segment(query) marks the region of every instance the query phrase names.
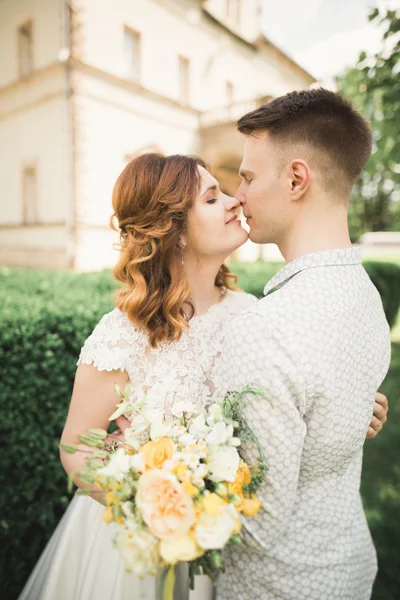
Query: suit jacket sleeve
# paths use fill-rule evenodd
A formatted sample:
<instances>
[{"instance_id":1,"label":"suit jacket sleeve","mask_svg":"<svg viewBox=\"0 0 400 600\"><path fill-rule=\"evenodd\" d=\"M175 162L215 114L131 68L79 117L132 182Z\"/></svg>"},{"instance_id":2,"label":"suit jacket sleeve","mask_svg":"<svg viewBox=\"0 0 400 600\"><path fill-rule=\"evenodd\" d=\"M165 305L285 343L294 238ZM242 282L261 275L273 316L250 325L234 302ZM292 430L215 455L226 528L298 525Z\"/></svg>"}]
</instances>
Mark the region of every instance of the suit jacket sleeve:
<instances>
[{"instance_id":1,"label":"suit jacket sleeve","mask_svg":"<svg viewBox=\"0 0 400 600\"><path fill-rule=\"evenodd\" d=\"M272 547L284 532L289 520L296 497L306 426L302 416L302 409L305 405L305 391L304 374L296 357L290 341L265 317L252 310L234 320L229 336L224 345L220 365L219 384L222 391L239 391L249 384L254 384L262 387L273 406L267 401L258 396L247 394L243 405L243 412L250 427L263 447L268 465L265 482L257 494L263 505L256 518L245 518L245 532L251 536L250 543L266 550ZM243 446L245 457L251 464L258 455L253 447Z\"/></svg>"}]
</instances>

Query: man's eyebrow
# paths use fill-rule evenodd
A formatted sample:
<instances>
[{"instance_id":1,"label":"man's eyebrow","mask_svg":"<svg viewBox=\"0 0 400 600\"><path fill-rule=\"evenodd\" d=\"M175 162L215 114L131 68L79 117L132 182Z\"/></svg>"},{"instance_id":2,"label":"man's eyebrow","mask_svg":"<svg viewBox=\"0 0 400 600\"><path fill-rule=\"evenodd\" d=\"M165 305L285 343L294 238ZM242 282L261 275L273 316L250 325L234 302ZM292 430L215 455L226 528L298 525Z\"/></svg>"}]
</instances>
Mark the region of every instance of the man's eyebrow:
<instances>
[{"instance_id":1,"label":"man's eyebrow","mask_svg":"<svg viewBox=\"0 0 400 600\"><path fill-rule=\"evenodd\" d=\"M254 173L251 171L244 169L240 169L239 172L239 176L241 177L254 176Z\"/></svg>"},{"instance_id":2,"label":"man's eyebrow","mask_svg":"<svg viewBox=\"0 0 400 600\"><path fill-rule=\"evenodd\" d=\"M216 191L218 188L218 186L219 185L215 184L211 186L206 189L201 195L201 197L205 195L208 192L212 190L212 191Z\"/></svg>"}]
</instances>

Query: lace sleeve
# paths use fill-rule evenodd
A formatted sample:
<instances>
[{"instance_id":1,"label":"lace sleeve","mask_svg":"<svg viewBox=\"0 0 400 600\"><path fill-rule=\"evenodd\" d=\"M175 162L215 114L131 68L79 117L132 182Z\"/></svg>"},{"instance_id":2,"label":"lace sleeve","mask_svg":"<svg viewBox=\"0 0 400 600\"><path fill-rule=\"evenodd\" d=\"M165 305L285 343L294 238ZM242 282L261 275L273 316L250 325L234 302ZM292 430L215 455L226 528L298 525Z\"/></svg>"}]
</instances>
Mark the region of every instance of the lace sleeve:
<instances>
[{"instance_id":1,"label":"lace sleeve","mask_svg":"<svg viewBox=\"0 0 400 600\"><path fill-rule=\"evenodd\" d=\"M127 370L137 345L138 332L126 316L117 308L103 316L83 345L77 364L92 364L101 371L105 370L109 371L114 370Z\"/></svg>"}]
</instances>

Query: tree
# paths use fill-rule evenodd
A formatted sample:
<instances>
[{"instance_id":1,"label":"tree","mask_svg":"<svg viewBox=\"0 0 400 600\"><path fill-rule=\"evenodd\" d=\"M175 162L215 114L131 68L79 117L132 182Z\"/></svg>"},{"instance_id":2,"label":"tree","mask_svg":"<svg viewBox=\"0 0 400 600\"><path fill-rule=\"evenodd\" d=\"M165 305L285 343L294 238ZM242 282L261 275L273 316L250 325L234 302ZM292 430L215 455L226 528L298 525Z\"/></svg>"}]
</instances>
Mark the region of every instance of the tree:
<instances>
[{"instance_id":1,"label":"tree","mask_svg":"<svg viewBox=\"0 0 400 600\"><path fill-rule=\"evenodd\" d=\"M354 241L365 231L393 231L400 230L400 13L392 10L381 11L374 8L369 15L369 20L382 27L383 33L380 50L374 55L368 57L365 52L361 53L355 67L347 69L344 74L336 79L339 92L350 100L371 122L373 141L373 150L365 169L354 187L349 219L351 235Z\"/></svg>"}]
</instances>

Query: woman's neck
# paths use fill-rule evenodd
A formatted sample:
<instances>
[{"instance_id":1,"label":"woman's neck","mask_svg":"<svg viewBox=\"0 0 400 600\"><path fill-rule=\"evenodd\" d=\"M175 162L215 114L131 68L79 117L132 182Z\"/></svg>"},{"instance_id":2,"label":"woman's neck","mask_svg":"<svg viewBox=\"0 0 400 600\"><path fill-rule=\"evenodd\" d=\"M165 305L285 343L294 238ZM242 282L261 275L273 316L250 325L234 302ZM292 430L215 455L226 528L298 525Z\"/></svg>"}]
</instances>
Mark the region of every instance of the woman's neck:
<instances>
[{"instance_id":1,"label":"woman's neck","mask_svg":"<svg viewBox=\"0 0 400 600\"><path fill-rule=\"evenodd\" d=\"M204 313L214 304L219 302L221 298L221 290L215 286L215 280L222 262L214 262L200 263L196 257L185 256L184 263L184 269L188 281L190 292L190 298L195 308L195 315L198 316Z\"/></svg>"}]
</instances>

